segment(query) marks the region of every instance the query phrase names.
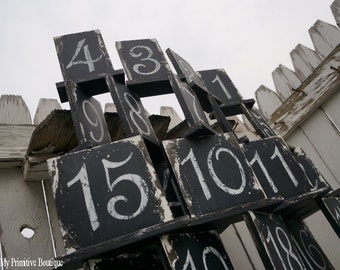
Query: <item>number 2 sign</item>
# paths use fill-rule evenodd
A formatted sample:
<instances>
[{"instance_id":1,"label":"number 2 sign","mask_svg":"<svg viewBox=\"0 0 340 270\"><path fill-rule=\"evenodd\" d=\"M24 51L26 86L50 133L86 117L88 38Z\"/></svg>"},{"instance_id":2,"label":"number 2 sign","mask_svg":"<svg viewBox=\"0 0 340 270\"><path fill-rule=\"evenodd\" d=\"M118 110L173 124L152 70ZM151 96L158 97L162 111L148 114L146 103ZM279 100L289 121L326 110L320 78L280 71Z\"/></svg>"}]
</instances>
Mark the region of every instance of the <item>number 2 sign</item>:
<instances>
[{"instance_id":1,"label":"number 2 sign","mask_svg":"<svg viewBox=\"0 0 340 270\"><path fill-rule=\"evenodd\" d=\"M48 160L48 168L53 181L54 195L59 218L64 234L70 246L76 249L85 247L154 225L168 221L172 219L172 214L162 191L149 157L144 142L139 135L131 138L69 154Z\"/></svg>"}]
</instances>

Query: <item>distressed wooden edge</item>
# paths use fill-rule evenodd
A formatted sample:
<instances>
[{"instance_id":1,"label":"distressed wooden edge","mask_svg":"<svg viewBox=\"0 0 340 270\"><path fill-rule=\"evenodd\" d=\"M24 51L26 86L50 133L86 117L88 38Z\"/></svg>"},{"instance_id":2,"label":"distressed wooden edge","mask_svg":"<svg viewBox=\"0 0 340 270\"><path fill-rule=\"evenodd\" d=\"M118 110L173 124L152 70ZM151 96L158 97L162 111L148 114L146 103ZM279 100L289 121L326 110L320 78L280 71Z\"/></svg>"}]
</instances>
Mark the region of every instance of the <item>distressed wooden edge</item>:
<instances>
[{"instance_id":1,"label":"distressed wooden edge","mask_svg":"<svg viewBox=\"0 0 340 270\"><path fill-rule=\"evenodd\" d=\"M32 121L30 112L22 96L16 95L1 95L0 98L0 124L32 124Z\"/></svg>"},{"instance_id":2,"label":"distressed wooden edge","mask_svg":"<svg viewBox=\"0 0 340 270\"><path fill-rule=\"evenodd\" d=\"M340 27L340 2L337 0L335 0L331 5L330 7L336 22L338 27Z\"/></svg>"},{"instance_id":3,"label":"distressed wooden edge","mask_svg":"<svg viewBox=\"0 0 340 270\"><path fill-rule=\"evenodd\" d=\"M266 119L270 119L271 116L274 111L283 103L276 92L263 85L261 85L255 92L255 97L260 111Z\"/></svg>"},{"instance_id":4,"label":"distressed wooden edge","mask_svg":"<svg viewBox=\"0 0 340 270\"><path fill-rule=\"evenodd\" d=\"M33 122L34 122L34 125L39 125L53 110L58 109L62 109L60 104L57 99L51 99L41 98L39 101L35 114Z\"/></svg>"}]
</instances>

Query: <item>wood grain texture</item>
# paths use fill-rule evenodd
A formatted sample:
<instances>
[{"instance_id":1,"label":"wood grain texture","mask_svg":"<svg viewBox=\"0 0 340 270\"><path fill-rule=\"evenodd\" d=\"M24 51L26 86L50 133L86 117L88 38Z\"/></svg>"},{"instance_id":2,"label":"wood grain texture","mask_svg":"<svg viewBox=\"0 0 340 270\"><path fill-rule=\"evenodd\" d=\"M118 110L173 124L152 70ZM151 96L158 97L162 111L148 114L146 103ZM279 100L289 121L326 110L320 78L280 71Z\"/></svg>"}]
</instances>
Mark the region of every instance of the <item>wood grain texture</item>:
<instances>
[{"instance_id":1,"label":"wood grain texture","mask_svg":"<svg viewBox=\"0 0 340 270\"><path fill-rule=\"evenodd\" d=\"M34 118L34 124L37 125L41 123L53 110L57 109L61 110L61 106L59 102L55 99L49 99L41 98L39 101Z\"/></svg>"},{"instance_id":2,"label":"wood grain texture","mask_svg":"<svg viewBox=\"0 0 340 270\"><path fill-rule=\"evenodd\" d=\"M25 102L21 96L11 95L3 95L1 96L0 97L0 124L32 124L31 116L28 108Z\"/></svg>"},{"instance_id":3,"label":"wood grain texture","mask_svg":"<svg viewBox=\"0 0 340 270\"><path fill-rule=\"evenodd\" d=\"M259 107L260 111L266 119L270 119L271 116L275 111L282 103L282 102L277 94L277 93L263 85L261 85L255 92L256 100Z\"/></svg>"},{"instance_id":4,"label":"wood grain texture","mask_svg":"<svg viewBox=\"0 0 340 270\"><path fill-rule=\"evenodd\" d=\"M45 207L41 183L39 182L28 184L24 182L21 170L18 168L13 168L9 169L0 169L0 215L1 237L1 242L3 249L4 258L10 259L13 258L23 259L27 258L38 261L38 258L49 259L54 257ZM20 230L23 226L33 229L35 233L33 237L28 239L21 235ZM28 267L27 269L36 269L36 267ZM41 267L40 269L50 269Z\"/></svg>"},{"instance_id":5,"label":"wood grain texture","mask_svg":"<svg viewBox=\"0 0 340 270\"><path fill-rule=\"evenodd\" d=\"M331 9L336 22L338 27L340 27L340 2L339 0L335 0L331 5Z\"/></svg>"}]
</instances>

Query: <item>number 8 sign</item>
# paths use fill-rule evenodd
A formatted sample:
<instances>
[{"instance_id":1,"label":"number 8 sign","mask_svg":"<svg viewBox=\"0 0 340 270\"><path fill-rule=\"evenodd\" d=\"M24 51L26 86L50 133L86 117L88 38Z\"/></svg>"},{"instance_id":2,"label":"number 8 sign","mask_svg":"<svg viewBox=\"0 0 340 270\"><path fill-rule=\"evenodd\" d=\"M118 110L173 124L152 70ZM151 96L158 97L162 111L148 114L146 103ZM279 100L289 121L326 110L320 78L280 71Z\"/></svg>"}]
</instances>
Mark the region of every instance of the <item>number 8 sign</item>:
<instances>
[{"instance_id":1,"label":"number 8 sign","mask_svg":"<svg viewBox=\"0 0 340 270\"><path fill-rule=\"evenodd\" d=\"M78 249L93 245L141 229L172 220L172 214L164 196L147 152L144 142L140 136L136 136L109 144L102 145L91 149L76 152L48 160L48 166L50 174L53 179L54 195L59 218L65 237L72 248Z\"/></svg>"}]
</instances>

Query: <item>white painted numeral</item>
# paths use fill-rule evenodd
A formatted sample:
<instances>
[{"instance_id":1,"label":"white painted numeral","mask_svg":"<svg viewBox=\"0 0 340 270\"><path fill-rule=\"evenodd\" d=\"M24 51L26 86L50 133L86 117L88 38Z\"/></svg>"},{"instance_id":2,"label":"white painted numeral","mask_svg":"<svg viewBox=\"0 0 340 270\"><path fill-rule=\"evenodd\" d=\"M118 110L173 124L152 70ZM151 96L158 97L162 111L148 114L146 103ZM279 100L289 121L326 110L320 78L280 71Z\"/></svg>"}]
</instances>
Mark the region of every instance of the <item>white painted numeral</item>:
<instances>
[{"instance_id":1,"label":"white painted numeral","mask_svg":"<svg viewBox=\"0 0 340 270\"><path fill-rule=\"evenodd\" d=\"M207 160L207 163L210 175L218 187L225 192L230 194L233 195L237 195L243 192L246 185L246 178L244 169L241 163L235 154L230 150L226 148L220 148L215 152L215 156L216 160L219 160L219 156L221 152L227 153L228 154L234 159L238 166L241 178L241 184L239 188L238 189L234 189L227 186L222 182L216 174L213 165L212 156L213 158L213 153L215 149L215 147L213 147L209 152Z\"/></svg>"},{"instance_id":2,"label":"white painted numeral","mask_svg":"<svg viewBox=\"0 0 340 270\"><path fill-rule=\"evenodd\" d=\"M183 70L187 72L186 76L188 76L188 83L192 82L193 80L194 74L192 70L192 69L187 62L181 59L178 62L180 66L181 66ZM185 73L184 71L183 73Z\"/></svg>"},{"instance_id":3,"label":"white painted numeral","mask_svg":"<svg viewBox=\"0 0 340 270\"><path fill-rule=\"evenodd\" d=\"M132 121L139 131L143 134L149 136L151 133L150 129L148 124L142 115L142 109L132 95L128 93L124 93L124 97L126 102L130 108L129 114ZM136 115L141 121L145 127L143 128L139 126L135 118Z\"/></svg>"},{"instance_id":4,"label":"white painted numeral","mask_svg":"<svg viewBox=\"0 0 340 270\"><path fill-rule=\"evenodd\" d=\"M66 69L71 68L72 66L84 64L88 66L88 69L90 73L96 70L95 69L94 63L98 61L102 58L102 55L101 55L97 58L93 60L91 55L89 51L88 45L84 45L86 40L87 39L83 39L79 41L78 42L77 47L73 56L71 60L66 67ZM76 61L75 60L78 56L82 48L83 48L84 55L85 57L85 62L84 60L80 60Z\"/></svg>"},{"instance_id":5,"label":"white painted numeral","mask_svg":"<svg viewBox=\"0 0 340 270\"><path fill-rule=\"evenodd\" d=\"M202 258L204 266L204 270L209 270L206 260L207 260L207 254L211 253L213 254L219 259L223 266L225 270L228 270L228 268L221 254L216 249L211 246L206 246L202 253ZM187 270L190 265L190 270L195 270L197 269L191 254L189 250L187 250L187 254L185 262L181 270Z\"/></svg>"},{"instance_id":6,"label":"white painted numeral","mask_svg":"<svg viewBox=\"0 0 340 270\"><path fill-rule=\"evenodd\" d=\"M284 159L282 155L278 149L276 145L275 148L273 155L271 157L272 160L277 157L278 157L287 173L295 186L295 188L299 184L293 173Z\"/></svg>"},{"instance_id":7,"label":"white painted numeral","mask_svg":"<svg viewBox=\"0 0 340 270\"><path fill-rule=\"evenodd\" d=\"M96 128L99 126L100 134L101 135L97 137L99 138L96 138L93 132L94 131L90 131L90 135L93 140L97 142L102 142L104 138L104 127L101 119L98 115L98 112L95 107L90 101L86 100L84 100L82 104L82 109L84 113L85 117L90 125ZM96 117L96 119L92 120L90 118L88 112L89 109L93 111L95 113ZM84 131L82 128L82 131L85 138L85 136Z\"/></svg>"},{"instance_id":8,"label":"white painted numeral","mask_svg":"<svg viewBox=\"0 0 340 270\"><path fill-rule=\"evenodd\" d=\"M91 225L93 231L95 231L100 225L93 201L90 189L90 186L87 173L86 166L84 163L76 176L66 184L68 185L66 186L70 187L77 182L80 181L84 197L85 203L90 221Z\"/></svg>"},{"instance_id":9,"label":"white painted numeral","mask_svg":"<svg viewBox=\"0 0 340 270\"><path fill-rule=\"evenodd\" d=\"M131 219L139 215L145 208L148 202L148 196L149 192L148 187L144 179L140 176L136 174L125 174L118 177L111 182L109 171L109 169L114 169L122 166L128 163L132 156L132 152L126 159L120 162L114 162L103 159L102 163L104 167L107 184L110 190L112 192L116 185L123 181L129 181L137 186L141 196L139 206L137 210L133 213L129 215L124 215L120 214L116 211L115 206L116 202L121 201L127 203L128 199L124 196L121 195L112 197L107 204L107 209L110 215L116 219L125 220Z\"/></svg>"},{"instance_id":10,"label":"white painted numeral","mask_svg":"<svg viewBox=\"0 0 340 270\"><path fill-rule=\"evenodd\" d=\"M159 71L161 67L161 66L160 62L155 59L151 58L153 54L153 52L150 47L142 45L138 45L130 49L130 53L131 57L138 58L142 56L142 53L135 53L135 50L138 49L144 49L148 53L147 57L143 58L141 58L141 61L148 61L152 62L155 66L154 69L148 72L145 72L141 71L141 68L145 68L147 66L143 64L136 64L133 66L133 70L138 74L143 75L151 75Z\"/></svg>"},{"instance_id":11,"label":"white painted numeral","mask_svg":"<svg viewBox=\"0 0 340 270\"><path fill-rule=\"evenodd\" d=\"M213 83L217 82L220 86L224 92L227 98L230 99L232 98L230 94L222 82L218 75L217 74L214 80L212 80L212 84Z\"/></svg>"},{"instance_id":12,"label":"white painted numeral","mask_svg":"<svg viewBox=\"0 0 340 270\"><path fill-rule=\"evenodd\" d=\"M259 155L257 151L256 151L254 156L250 163L252 165L257 161L266 178L274 193L278 193L278 190L274 182L268 172Z\"/></svg>"},{"instance_id":13,"label":"white painted numeral","mask_svg":"<svg viewBox=\"0 0 340 270\"><path fill-rule=\"evenodd\" d=\"M198 121L202 120L198 112L196 97L195 95L191 93L191 92L187 87L183 86L181 82L180 83L180 87L181 89L184 93L185 97L187 97L191 99L193 110L194 108L194 113L196 120L197 121ZM186 93L188 94L185 94Z\"/></svg>"},{"instance_id":14,"label":"white painted numeral","mask_svg":"<svg viewBox=\"0 0 340 270\"><path fill-rule=\"evenodd\" d=\"M290 269L294 269L291 263L291 258L295 260L298 264L300 268L301 269L305 269L304 268L301 264L296 254L293 253L291 242L286 234L283 229L277 226L275 230L276 236L277 239L282 249L285 251L287 260L289 265L288 269L287 266L281 255L274 237L273 236L268 226L267 225L268 234L266 240L267 244L268 243L272 242L275 250L277 254L278 255L283 267L285 270ZM279 231L285 238L285 243L288 243L288 248L284 245L282 240L279 234Z\"/></svg>"}]
</instances>

